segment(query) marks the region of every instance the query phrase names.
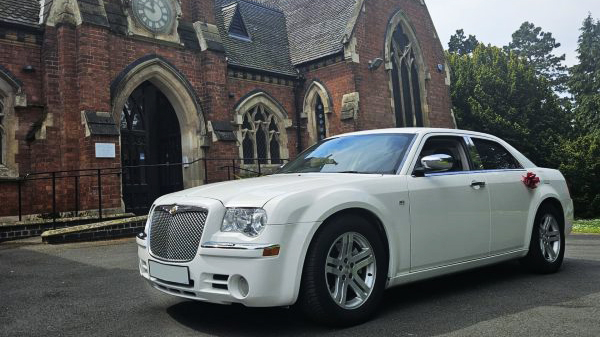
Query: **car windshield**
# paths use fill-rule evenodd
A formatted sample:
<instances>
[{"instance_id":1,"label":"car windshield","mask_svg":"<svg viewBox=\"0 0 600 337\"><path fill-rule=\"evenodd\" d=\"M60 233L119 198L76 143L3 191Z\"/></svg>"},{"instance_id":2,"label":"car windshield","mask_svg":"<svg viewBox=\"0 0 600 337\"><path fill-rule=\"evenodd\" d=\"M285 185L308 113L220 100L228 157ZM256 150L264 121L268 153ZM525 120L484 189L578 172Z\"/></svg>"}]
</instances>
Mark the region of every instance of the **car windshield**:
<instances>
[{"instance_id":1,"label":"car windshield","mask_svg":"<svg viewBox=\"0 0 600 337\"><path fill-rule=\"evenodd\" d=\"M278 173L305 173L309 172L332 173L353 173L376 174L395 174L414 136L413 134L369 134L367 135L360 135L346 136L324 140L311 147L299 155L299 157L285 165Z\"/></svg>"}]
</instances>

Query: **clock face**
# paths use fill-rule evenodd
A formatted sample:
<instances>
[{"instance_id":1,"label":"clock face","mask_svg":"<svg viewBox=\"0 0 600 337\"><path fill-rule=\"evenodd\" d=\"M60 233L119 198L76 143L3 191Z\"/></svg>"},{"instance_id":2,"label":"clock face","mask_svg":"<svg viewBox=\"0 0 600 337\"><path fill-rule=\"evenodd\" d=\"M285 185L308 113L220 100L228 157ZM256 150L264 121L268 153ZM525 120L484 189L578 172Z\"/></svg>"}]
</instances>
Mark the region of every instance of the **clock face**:
<instances>
[{"instance_id":1,"label":"clock face","mask_svg":"<svg viewBox=\"0 0 600 337\"><path fill-rule=\"evenodd\" d=\"M174 18L174 12L170 0L133 0L133 14L144 27L149 30L156 33L166 33L172 25Z\"/></svg>"}]
</instances>

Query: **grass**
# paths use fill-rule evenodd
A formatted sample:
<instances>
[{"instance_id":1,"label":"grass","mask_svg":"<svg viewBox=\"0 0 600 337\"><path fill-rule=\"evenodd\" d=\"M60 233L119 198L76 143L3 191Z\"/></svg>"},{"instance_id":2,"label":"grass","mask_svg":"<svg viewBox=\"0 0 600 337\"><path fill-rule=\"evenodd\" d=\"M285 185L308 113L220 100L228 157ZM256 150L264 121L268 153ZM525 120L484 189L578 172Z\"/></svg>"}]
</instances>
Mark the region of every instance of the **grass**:
<instances>
[{"instance_id":1,"label":"grass","mask_svg":"<svg viewBox=\"0 0 600 337\"><path fill-rule=\"evenodd\" d=\"M588 234L591 233L596 234L600 234L600 219L593 219L591 220L576 220L573 225L573 232L576 233L584 233Z\"/></svg>"}]
</instances>

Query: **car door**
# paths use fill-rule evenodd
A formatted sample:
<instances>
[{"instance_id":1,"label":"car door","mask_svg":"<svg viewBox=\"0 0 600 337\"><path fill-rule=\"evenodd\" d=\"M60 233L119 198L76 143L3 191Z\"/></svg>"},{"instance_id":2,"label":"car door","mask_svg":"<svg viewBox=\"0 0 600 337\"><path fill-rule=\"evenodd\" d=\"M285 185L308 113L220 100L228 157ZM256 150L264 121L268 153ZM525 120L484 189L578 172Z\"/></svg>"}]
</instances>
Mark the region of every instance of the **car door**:
<instances>
[{"instance_id":1,"label":"car door","mask_svg":"<svg viewBox=\"0 0 600 337\"><path fill-rule=\"evenodd\" d=\"M522 183L521 179L527 172L518 161L506 148L496 141L479 137L471 137L468 146L474 148L476 153L472 156L475 169L481 170L478 175L483 176L486 181L488 191L490 195L491 215L491 254L497 254L516 250L524 248L528 243L524 241L526 237L527 223L529 208L534 194Z\"/></svg>"},{"instance_id":2,"label":"car door","mask_svg":"<svg viewBox=\"0 0 600 337\"><path fill-rule=\"evenodd\" d=\"M477 175L470 171L469 157L464 138L454 135L429 135L422 141L418 156L413 161L410 172L419 167L421 158L433 154L451 154L456 161L450 171L435 173L425 173L424 176L410 175L408 181L410 208L411 238L411 272L487 256L490 250L490 211L489 198L484 175Z\"/></svg>"}]
</instances>

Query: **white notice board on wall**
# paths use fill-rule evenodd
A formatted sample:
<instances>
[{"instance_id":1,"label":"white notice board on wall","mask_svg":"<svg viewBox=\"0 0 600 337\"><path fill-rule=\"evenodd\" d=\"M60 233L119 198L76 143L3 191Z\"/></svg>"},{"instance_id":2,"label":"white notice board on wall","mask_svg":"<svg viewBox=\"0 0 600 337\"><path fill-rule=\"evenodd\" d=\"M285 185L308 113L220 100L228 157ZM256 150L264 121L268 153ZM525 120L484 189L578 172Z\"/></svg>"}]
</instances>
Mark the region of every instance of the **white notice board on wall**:
<instances>
[{"instance_id":1,"label":"white notice board on wall","mask_svg":"<svg viewBox=\"0 0 600 337\"><path fill-rule=\"evenodd\" d=\"M116 147L114 143L95 143L95 157L98 158L115 158L116 156Z\"/></svg>"}]
</instances>

